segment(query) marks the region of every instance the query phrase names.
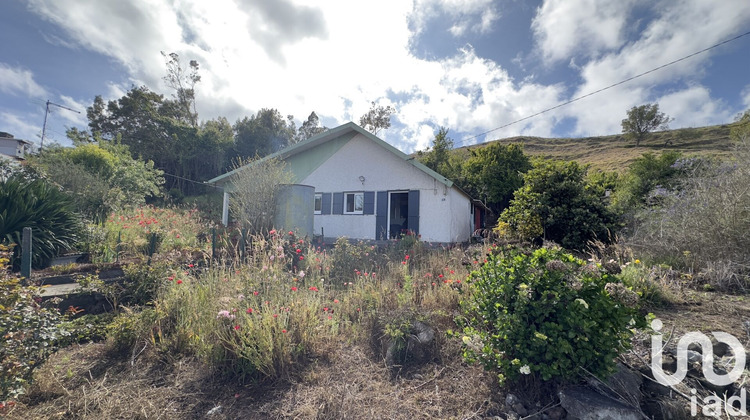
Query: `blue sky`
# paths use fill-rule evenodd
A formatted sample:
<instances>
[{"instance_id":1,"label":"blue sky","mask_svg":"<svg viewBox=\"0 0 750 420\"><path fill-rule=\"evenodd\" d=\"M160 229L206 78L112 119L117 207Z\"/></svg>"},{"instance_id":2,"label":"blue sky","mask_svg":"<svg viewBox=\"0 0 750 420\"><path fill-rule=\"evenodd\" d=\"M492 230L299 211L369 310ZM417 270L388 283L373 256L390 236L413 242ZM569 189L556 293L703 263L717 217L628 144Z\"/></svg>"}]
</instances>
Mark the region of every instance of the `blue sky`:
<instances>
[{"instance_id":1,"label":"blue sky","mask_svg":"<svg viewBox=\"0 0 750 420\"><path fill-rule=\"evenodd\" d=\"M552 137L580 137L618 133L627 108L653 102L674 119L671 128L727 123L750 105L750 35L602 93L485 135L475 136L750 31L750 9L746 0L503 0L386 0L375 2L343 0L217 0L209 2L198 0L105 1L95 0L5 0L0 5L0 22L4 30L0 44L0 130L38 143L47 100L82 112L78 114L52 106L48 121L47 140L69 145L64 135L66 127L86 128L85 110L97 95L116 100L133 86L144 85L167 96L172 94L164 83L165 63L160 51L178 53L184 61L198 60L202 81L197 87L197 108L202 120L225 116L231 123L262 108L276 108L284 115L295 115L298 124L314 110L329 128L364 115L372 101L396 107L392 128L379 135L405 152L426 148L440 125L447 127L457 146L517 135Z\"/></svg>"}]
</instances>

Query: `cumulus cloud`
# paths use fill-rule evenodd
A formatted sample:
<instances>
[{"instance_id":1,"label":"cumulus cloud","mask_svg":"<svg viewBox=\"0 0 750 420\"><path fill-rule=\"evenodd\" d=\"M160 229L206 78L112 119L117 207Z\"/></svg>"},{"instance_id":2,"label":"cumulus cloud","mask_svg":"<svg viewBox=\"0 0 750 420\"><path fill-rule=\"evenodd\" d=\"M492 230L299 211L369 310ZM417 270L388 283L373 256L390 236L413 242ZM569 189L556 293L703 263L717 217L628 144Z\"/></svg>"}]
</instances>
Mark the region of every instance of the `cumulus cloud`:
<instances>
[{"instance_id":1,"label":"cumulus cloud","mask_svg":"<svg viewBox=\"0 0 750 420\"><path fill-rule=\"evenodd\" d=\"M582 81L576 88L573 97L584 95L677 59L724 40L733 35L750 21L750 10L730 1L718 3L705 0L682 0L673 7L662 7L654 20L650 22L639 36L619 49L590 60L581 66L580 75ZM677 85L673 93L690 89L704 74L706 68L710 63L711 51L639 78L595 96L583 100L565 109L567 115L577 119L576 131L577 135L600 135L619 131L620 122L626 110L633 106L657 101L660 94L658 89L661 84ZM700 39L700 45L695 44Z\"/></svg>"},{"instance_id":2,"label":"cumulus cloud","mask_svg":"<svg viewBox=\"0 0 750 420\"><path fill-rule=\"evenodd\" d=\"M4 111L0 111L0 127L3 127L2 131L10 133L16 138L32 141L38 141L37 136L40 134L41 130L39 126L29 121L36 117L31 115L18 115L20 114Z\"/></svg>"},{"instance_id":3,"label":"cumulus cloud","mask_svg":"<svg viewBox=\"0 0 750 420\"><path fill-rule=\"evenodd\" d=\"M727 107L689 82L701 77L711 56L707 54L566 107L474 139L464 139L456 133L480 133L537 113L572 97L585 94L697 50L696 38L709 45L727 37L750 20L750 8L742 7L742 1L665 0L646 7L657 12L654 19L632 27L635 7L644 7L644 0L548 0L538 9L531 28L547 66L577 64L569 69L580 77L569 85L554 82L540 83L533 77L513 79L503 67L468 46L442 59L417 58L410 51L410 40L439 20L455 37L489 33L502 19L501 3L488 0L388 0L363 3L346 0L283 0L275 3L259 0L181 0L178 7L170 0L104 2L85 0L63 5L53 0L30 0L30 9L62 29L63 39L54 42L96 52L123 64L128 74L121 80L102 87L104 99L117 99L133 85L143 84L167 96L172 94L164 83L165 63L160 51L177 53L182 61L198 60L202 79L197 88L197 109L203 120L225 115L230 122L263 108L276 108L285 115L292 114L300 120L314 111L330 126L357 119L369 109L371 101L396 106L392 129L381 134L385 140L408 152L427 147L439 126L449 127L458 145L514 135L552 136L559 120L576 121L576 133L583 135L617 133L626 110L633 105L662 100L677 112L686 112L686 119L703 120L713 109L721 115ZM714 107L679 106L679 100L700 100L711 102ZM671 82L672 93L655 92L655 85ZM65 103L78 109L79 99L67 98ZM6 78L0 78L0 89L5 89ZM750 107L750 93L743 96Z\"/></svg>"},{"instance_id":4,"label":"cumulus cloud","mask_svg":"<svg viewBox=\"0 0 750 420\"><path fill-rule=\"evenodd\" d=\"M742 101L744 105L746 110L750 108L750 83L743 88L741 93Z\"/></svg>"},{"instance_id":5,"label":"cumulus cloud","mask_svg":"<svg viewBox=\"0 0 750 420\"><path fill-rule=\"evenodd\" d=\"M0 62L0 91L11 95L41 98L46 95L46 90L35 81L33 73L26 69L11 66L5 63Z\"/></svg>"},{"instance_id":6,"label":"cumulus cloud","mask_svg":"<svg viewBox=\"0 0 750 420\"><path fill-rule=\"evenodd\" d=\"M248 16L248 30L252 37L259 42L269 57L282 63L285 61L282 52L284 45L295 43L306 38L316 38L325 39L327 35L326 23L322 11L313 7L302 5L296 5L286 0L267 1L263 0L237 0L238 4Z\"/></svg>"},{"instance_id":7,"label":"cumulus cloud","mask_svg":"<svg viewBox=\"0 0 750 420\"><path fill-rule=\"evenodd\" d=\"M422 32L430 22L440 16L447 16L452 25L447 30L454 36L459 37L464 35L468 32L483 34L489 32L494 24L501 16L496 4L491 0L415 0L413 10L409 15L409 21L413 27L415 36Z\"/></svg>"},{"instance_id":8,"label":"cumulus cloud","mask_svg":"<svg viewBox=\"0 0 750 420\"><path fill-rule=\"evenodd\" d=\"M538 9L531 26L541 53L544 59L548 61L568 60L577 53L583 53L588 56L596 56L601 52L618 48L626 42L626 24L634 6L639 0L546 0Z\"/></svg>"},{"instance_id":9,"label":"cumulus cloud","mask_svg":"<svg viewBox=\"0 0 750 420\"><path fill-rule=\"evenodd\" d=\"M673 128L684 127L697 127L725 123L733 118L733 112L723 101L711 97L709 89L704 86L692 86L683 90L661 96L658 100L661 111L675 118L670 124Z\"/></svg>"}]
</instances>

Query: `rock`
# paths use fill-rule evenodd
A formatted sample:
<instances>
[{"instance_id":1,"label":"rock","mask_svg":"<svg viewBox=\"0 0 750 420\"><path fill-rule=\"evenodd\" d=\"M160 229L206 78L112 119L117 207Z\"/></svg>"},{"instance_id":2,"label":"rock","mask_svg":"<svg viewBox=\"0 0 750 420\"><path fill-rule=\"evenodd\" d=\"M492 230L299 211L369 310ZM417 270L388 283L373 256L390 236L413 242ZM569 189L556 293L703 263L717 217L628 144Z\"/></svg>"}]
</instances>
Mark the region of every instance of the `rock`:
<instances>
[{"instance_id":1,"label":"rock","mask_svg":"<svg viewBox=\"0 0 750 420\"><path fill-rule=\"evenodd\" d=\"M508 407L512 406L515 404L520 403L520 399L512 393L507 393L509 394L506 394L505 402Z\"/></svg>"},{"instance_id":2,"label":"rock","mask_svg":"<svg viewBox=\"0 0 750 420\"><path fill-rule=\"evenodd\" d=\"M434 339L435 333L434 329L428 325L419 321L415 321L412 326L413 332L417 339L420 344L425 344L430 343Z\"/></svg>"},{"instance_id":3,"label":"rock","mask_svg":"<svg viewBox=\"0 0 750 420\"><path fill-rule=\"evenodd\" d=\"M564 408L560 406L549 409L545 412L547 420L560 420L564 419L567 413L566 412Z\"/></svg>"},{"instance_id":4,"label":"rock","mask_svg":"<svg viewBox=\"0 0 750 420\"><path fill-rule=\"evenodd\" d=\"M563 389L559 394L561 405L567 412L569 417L584 420L641 420L642 418L640 411L625 405L611 398L602 395L587 387L579 386Z\"/></svg>"},{"instance_id":5,"label":"rock","mask_svg":"<svg viewBox=\"0 0 750 420\"><path fill-rule=\"evenodd\" d=\"M667 396L672 394L671 389L655 381L647 380L643 383L642 390L643 394L648 397Z\"/></svg>"},{"instance_id":6,"label":"rock","mask_svg":"<svg viewBox=\"0 0 750 420\"><path fill-rule=\"evenodd\" d=\"M703 350L700 344L694 342L689 344L687 349L690 351L696 352L702 354Z\"/></svg>"},{"instance_id":7,"label":"rock","mask_svg":"<svg viewBox=\"0 0 750 420\"><path fill-rule=\"evenodd\" d=\"M660 399L646 401L641 407L644 413L649 419L664 420L678 420L690 418L690 412L681 401L667 397L664 400Z\"/></svg>"},{"instance_id":8,"label":"rock","mask_svg":"<svg viewBox=\"0 0 750 420\"><path fill-rule=\"evenodd\" d=\"M222 406L218 405L208 411L206 414L207 417L213 416L217 414L220 414L222 410Z\"/></svg>"},{"instance_id":9,"label":"rock","mask_svg":"<svg viewBox=\"0 0 750 420\"><path fill-rule=\"evenodd\" d=\"M690 363L702 363L703 357L703 355L699 352L691 350L687 350L687 355L689 364Z\"/></svg>"},{"instance_id":10,"label":"rock","mask_svg":"<svg viewBox=\"0 0 750 420\"><path fill-rule=\"evenodd\" d=\"M730 353L730 347L728 343L722 342L717 341L715 337L712 337L712 341L713 351L715 357L722 357Z\"/></svg>"},{"instance_id":11,"label":"rock","mask_svg":"<svg viewBox=\"0 0 750 420\"><path fill-rule=\"evenodd\" d=\"M669 354L664 354L662 358L662 368L665 372L670 373L675 373L677 369L677 361L675 357Z\"/></svg>"},{"instance_id":12,"label":"rock","mask_svg":"<svg viewBox=\"0 0 750 420\"><path fill-rule=\"evenodd\" d=\"M600 393L616 399L622 398L631 405L636 407L640 405L642 395L640 389L643 382L640 373L634 372L621 363L617 363L616 370L605 382L606 385L601 384L598 380L592 378L588 381L590 386L595 389Z\"/></svg>"},{"instance_id":13,"label":"rock","mask_svg":"<svg viewBox=\"0 0 750 420\"><path fill-rule=\"evenodd\" d=\"M524 405L520 403L516 403L511 406L514 412L515 412L520 416L524 417L527 416L528 412L524 406Z\"/></svg>"}]
</instances>

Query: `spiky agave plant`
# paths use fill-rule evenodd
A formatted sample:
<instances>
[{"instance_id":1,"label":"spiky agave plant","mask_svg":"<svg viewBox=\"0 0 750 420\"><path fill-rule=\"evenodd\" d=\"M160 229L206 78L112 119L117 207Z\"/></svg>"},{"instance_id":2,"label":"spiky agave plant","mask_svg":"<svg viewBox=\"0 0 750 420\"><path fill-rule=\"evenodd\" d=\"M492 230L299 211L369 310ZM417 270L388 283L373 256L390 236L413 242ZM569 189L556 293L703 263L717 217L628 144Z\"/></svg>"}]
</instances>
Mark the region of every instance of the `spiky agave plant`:
<instances>
[{"instance_id":1,"label":"spiky agave plant","mask_svg":"<svg viewBox=\"0 0 750 420\"><path fill-rule=\"evenodd\" d=\"M0 242L7 244L16 244L13 254L15 267L19 264L20 249L23 227L32 228L32 265L37 268L46 266L51 259L63 251L70 249L76 244L80 230L80 220L73 210L71 199L52 184L43 179L30 179L18 173L0 181Z\"/></svg>"}]
</instances>

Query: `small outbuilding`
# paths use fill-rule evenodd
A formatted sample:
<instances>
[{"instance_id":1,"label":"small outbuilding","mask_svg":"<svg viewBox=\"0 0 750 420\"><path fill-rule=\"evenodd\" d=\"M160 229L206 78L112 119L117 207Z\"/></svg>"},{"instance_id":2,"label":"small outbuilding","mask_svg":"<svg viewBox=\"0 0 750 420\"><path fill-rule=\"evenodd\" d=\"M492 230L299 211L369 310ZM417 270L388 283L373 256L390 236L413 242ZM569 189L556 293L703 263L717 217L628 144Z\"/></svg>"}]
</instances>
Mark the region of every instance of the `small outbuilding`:
<instances>
[{"instance_id":1,"label":"small outbuilding","mask_svg":"<svg viewBox=\"0 0 750 420\"><path fill-rule=\"evenodd\" d=\"M397 238L406 233L418 234L424 241L445 243L468 242L475 230L482 228L486 207L460 189L451 181L357 125L351 122L321 133L262 159L278 158L284 160L292 173L294 183L314 187L314 194L308 208L301 211L313 213L313 232L329 240L340 237L368 240L384 240ZM228 223L228 200L233 188L231 181L233 173L243 169L239 168L208 181L209 183L224 187L224 223Z\"/></svg>"}]
</instances>

